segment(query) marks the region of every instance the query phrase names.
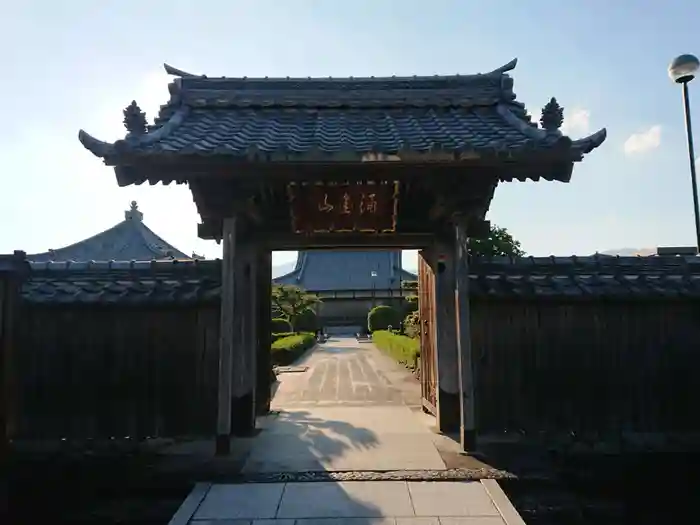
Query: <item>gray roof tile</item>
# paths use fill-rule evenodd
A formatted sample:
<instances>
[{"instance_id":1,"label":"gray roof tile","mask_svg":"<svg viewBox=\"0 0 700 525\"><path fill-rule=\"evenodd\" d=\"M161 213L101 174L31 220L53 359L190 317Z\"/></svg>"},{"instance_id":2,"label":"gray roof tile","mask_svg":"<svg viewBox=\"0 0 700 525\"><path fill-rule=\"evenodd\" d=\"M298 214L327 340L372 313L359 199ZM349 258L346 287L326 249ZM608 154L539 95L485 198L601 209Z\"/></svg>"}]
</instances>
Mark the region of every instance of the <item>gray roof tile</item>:
<instances>
[{"instance_id":1,"label":"gray roof tile","mask_svg":"<svg viewBox=\"0 0 700 525\"><path fill-rule=\"evenodd\" d=\"M29 270L28 264L26 260L26 254L21 251L16 251L12 254L0 254L0 273L21 272Z\"/></svg>"},{"instance_id":2,"label":"gray roof tile","mask_svg":"<svg viewBox=\"0 0 700 525\"><path fill-rule=\"evenodd\" d=\"M472 263L471 295L485 297L519 297L526 298L567 297L660 297L667 296L676 297L685 296L700 297L700 257L653 256L649 257L615 257L601 256L575 257L527 257L512 260L508 258L476 259Z\"/></svg>"},{"instance_id":3,"label":"gray roof tile","mask_svg":"<svg viewBox=\"0 0 700 525\"><path fill-rule=\"evenodd\" d=\"M33 303L42 304L102 304L106 305L159 304L195 304L219 300L221 261L191 261L164 260L147 262L100 262L82 263L60 262L31 263L32 275L23 285L23 297Z\"/></svg>"},{"instance_id":4,"label":"gray roof tile","mask_svg":"<svg viewBox=\"0 0 700 525\"><path fill-rule=\"evenodd\" d=\"M570 148L575 157L589 152L605 140L605 129L580 141L571 141L556 130L549 132L539 128L513 94L513 82L507 72L514 68L516 60L487 74L459 76L314 79L285 78L211 78L193 75L166 66L167 71L180 77L171 86L171 98L146 133L131 135L113 144L102 142L81 131L79 137L84 146L100 157L107 158L124 153L143 155L169 155L173 154L216 155L274 160L327 159L358 160L360 155L370 152L397 155L445 152L458 158L462 154L511 154L535 148Z\"/></svg>"},{"instance_id":5,"label":"gray roof tile","mask_svg":"<svg viewBox=\"0 0 700 525\"><path fill-rule=\"evenodd\" d=\"M278 284L293 284L310 291L355 290L369 290L373 289L381 290L400 289L402 280L406 280L406 272L401 271L401 251L348 251L300 251L295 269L290 273L273 280ZM372 272L376 272L376 277L372 277Z\"/></svg>"},{"instance_id":6,"label":"gray roof tile","mask_svg":"<svg viewBox=\"0 0 700 525\"><path fill-rule=\"evenodd\" d=\"M476 259L472 261L471 288L470 292L473 297L487 299L527 299L646 298L685 297L700 298L700 257L571 257L510 259L506 258ZM190 304L217 301L220 293L221 261L155 261L151 263L130 263L126 269L121 263L94 263L77 268L69 263L31 263L32 273L23 286L23 297L30 302L46 304Z\"/></svg>"},{"instance_id":7,"label":"gray roof tile","mask_svg":"<svg viewBox=\"0 0 700 525\"><path fill-rule=\"evenodd\" d=\"M28 255L26 259L36 262L59 261L75 261L79 262L96 261L149 261L155 259L191 259L191 258L161 238L143 223L143 214L138 210L136 202L132 202L131 209L125 212L125 220L106 230L96 235L78 242L69 246L37 254Z\"/></svg>"}]
</instances>

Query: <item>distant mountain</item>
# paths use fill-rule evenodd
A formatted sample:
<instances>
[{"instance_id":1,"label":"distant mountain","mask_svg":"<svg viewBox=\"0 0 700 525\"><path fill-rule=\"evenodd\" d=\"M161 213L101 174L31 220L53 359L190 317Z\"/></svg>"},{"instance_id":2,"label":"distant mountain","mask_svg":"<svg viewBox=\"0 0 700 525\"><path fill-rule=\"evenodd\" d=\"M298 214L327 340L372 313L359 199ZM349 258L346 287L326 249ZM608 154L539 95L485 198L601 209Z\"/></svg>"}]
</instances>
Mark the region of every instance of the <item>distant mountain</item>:
<instances>
[{"instance_id":1,"label":"distant mountain","mask_svg":"<svg viewBox=\"0 0 700 525\"><path fill-rule=\"evenodd\" d=\"M603 255L620 256L650 256L656 254L656 248L622 248L620 249L616 249L604 251L599 253Z\"/></svg>"}]
</instances>

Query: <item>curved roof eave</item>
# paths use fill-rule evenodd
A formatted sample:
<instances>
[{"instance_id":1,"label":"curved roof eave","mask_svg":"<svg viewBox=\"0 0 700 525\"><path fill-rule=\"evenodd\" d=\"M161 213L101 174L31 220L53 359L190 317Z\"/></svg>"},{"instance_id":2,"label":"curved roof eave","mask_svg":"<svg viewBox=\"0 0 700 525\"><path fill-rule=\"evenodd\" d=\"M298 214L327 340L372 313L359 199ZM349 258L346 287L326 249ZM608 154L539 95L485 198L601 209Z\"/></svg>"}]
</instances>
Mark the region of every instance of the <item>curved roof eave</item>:
<instances>
[{"instance_id":1,"label":"curved roof eave","mask_svg":"<svg viewBox=\"0 0 700 525\"><path fill-rule=\"evenodd\" d=\"M592 134L583 138L574 140L563 134L559 130L549 131L533 126L516 116L505 104L498 104L496 108L499 115L510 125L519 130L522 134L531 139L543 143L556 143L561 141L570 143L571 148L585 154L589 153L602 144L605 140L607 136L607 129L603 128Z\"/></svg>"},{"instance_id":2,"label":"curved roof eave","mask_svg":"<svg viewBox=\"0 0 700 525\"><path fill-rule=\"evenodd\" d=\"M85 148L96 156L104 159L116 153L126 151L134 147L147 146L165 138L184 122L190 110L189 106L185 105L181 105L166 122L156 129L141 135L129 135L124 139L115 141L114 143L105 142L98 139L81 129L78 134L78 139Z\"/></svg>"},{"instance_id":3,"label":"curved roof eave","mask_svg":"<svg viewBox=\"0 0 700 525\"><path fill-rule=\"evenodd\" d=\"M407 76L403 77L394 76L388 77L266 77L262 78L248 77L208 77L207 75L190 73L172 66L166 63L163 64L165 72L170 75L182 78L204 79L213 81L220 80L242 79L253 81L261 80L272 81L283 81L295 82L309 80L334 82L352 80L372 80L381 81L390 79L395 80L405 80L428 79L436 77L448 78L452 76L467 80L472 77L497 76L503 75L513 70L517 66L518 58L514 58L502 66L485 73L481 73L462 75Z\"/></svg>"}]
</instances>

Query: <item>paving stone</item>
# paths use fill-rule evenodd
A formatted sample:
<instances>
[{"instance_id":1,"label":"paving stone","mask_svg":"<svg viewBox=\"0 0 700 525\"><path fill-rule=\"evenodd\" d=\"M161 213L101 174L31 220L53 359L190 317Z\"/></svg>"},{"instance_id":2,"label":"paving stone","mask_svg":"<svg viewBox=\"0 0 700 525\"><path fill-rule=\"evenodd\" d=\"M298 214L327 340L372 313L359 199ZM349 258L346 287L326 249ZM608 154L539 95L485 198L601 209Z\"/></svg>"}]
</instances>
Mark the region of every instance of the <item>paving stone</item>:
<instances>
[{"instance_id":1,"label":"paving stone","mask_svg":"<svg viewBox=\"0 0 700 525\"><path fill-rule=\"evenodd\" d=\"M388 517L374 517L352 518L344 518L321 518L303 519L295 520L296 525L396 525L395 519Z\"/></svg>"},{"instance_id":2,"label":"paving stone","mask_svg":"<svg viewBox=\"0 0 700 525\"><path fill-rule=\"evenodd\" d=\"M441 517L439 520L441 525L507 525L501 517L483 516L476 516L474 517Z\"/></svg>"},{"instance_id":3,"label":"paving stone","mask_svg":"<svg viewBox=\"0 0 700 525\"><path fill-rule=\"evenodd\" d=\"M211 519L215 520L228 519L241 519L245 520L274 518L283 493L284 483L272 483L270 484L256 484L234 485L225 484L213 485L209 491L194 515L194 519Z\"/></svg>"},{"instance_id":4,"label":"paving stone","mask_svg":"<svg viewBox=\"0 0 700 525\"><path fill-rule=\"evenodd\" d=\"M439 518L435 517L397 517L396 520L396 525L439 525Z\"/></svg>"},{"instance_id":5,"label":"paving stone","mask_svg":"<svg viewBox=\"0 0 700 525\"><path fill-rule=\"evenodd\" d=\"M262 435L258 437L244 467L245 473L266 472L296 472L325 470L334 471L445 470L445 465L428 431L423 434L376 434L370 429L347 428L342 435L324 430L310 429L305 436L281 435Z\"/></svg>"},{"instance_id":6,"label":"paving stone","mask_svg":"<svg viewBox=\"0 0 700 525\"><path fill-rule=\"evenodd\" d=\"M320 482L318 483L288 483L284 493L277 516L281 518L309 518L356 517L360 518L377 517L410 516L414 515L406 482Z\"/></svg>"},{"instance_id":7,"label":"paving stone","mask_svg":"<svg viewBox=\"0 0 700 525\"><path fill-rule=\"evenodd\" d=\"M233 519L194 519L189 522L190 525L252 525L251 520Z\"/></svg>"},{"instance_id":8,"label":"paving stone","mask_svg":"<svg viewBox=\"0 0 700 525\"><path fill-rule=\"evenodd\" d=\"M415 511L416 516L462 517L475 516L501 516L481 483L477 482L407 482L408 487Z\"/></svg>"}]
</instances>

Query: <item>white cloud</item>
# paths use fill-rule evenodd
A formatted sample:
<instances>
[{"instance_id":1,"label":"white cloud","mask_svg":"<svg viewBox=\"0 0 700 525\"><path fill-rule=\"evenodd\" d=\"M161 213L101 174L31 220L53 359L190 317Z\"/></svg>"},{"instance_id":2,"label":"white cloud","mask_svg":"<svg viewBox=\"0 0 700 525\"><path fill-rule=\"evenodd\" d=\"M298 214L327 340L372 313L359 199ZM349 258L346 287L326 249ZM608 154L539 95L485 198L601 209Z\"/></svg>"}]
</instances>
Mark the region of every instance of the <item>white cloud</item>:
<instances>
[{"instance_id":1,"label":"white cloud","mask_svg":"<svg viewBox=\"0 0 700 525\"><path fill-rule=\"evenodd\" d=\"M661 125L654 125L647 129L633 134L628 137L624 144L624 151L626 155L630 155L641 154L655 149L659 147L661 143Z\"/></svg>"},{"instance_id":2,"label":"white cloud","mask_svg":"<svg viewBox=\"0 0 700 525\"><path fill-rule=\"evenodd\" d=\"M562 126L562 132L568 135L583 135L587 134L590 128L590 111L582 108L574 108L569 112L565 112L565 117Z\"/></svg>"}]
</instances>

